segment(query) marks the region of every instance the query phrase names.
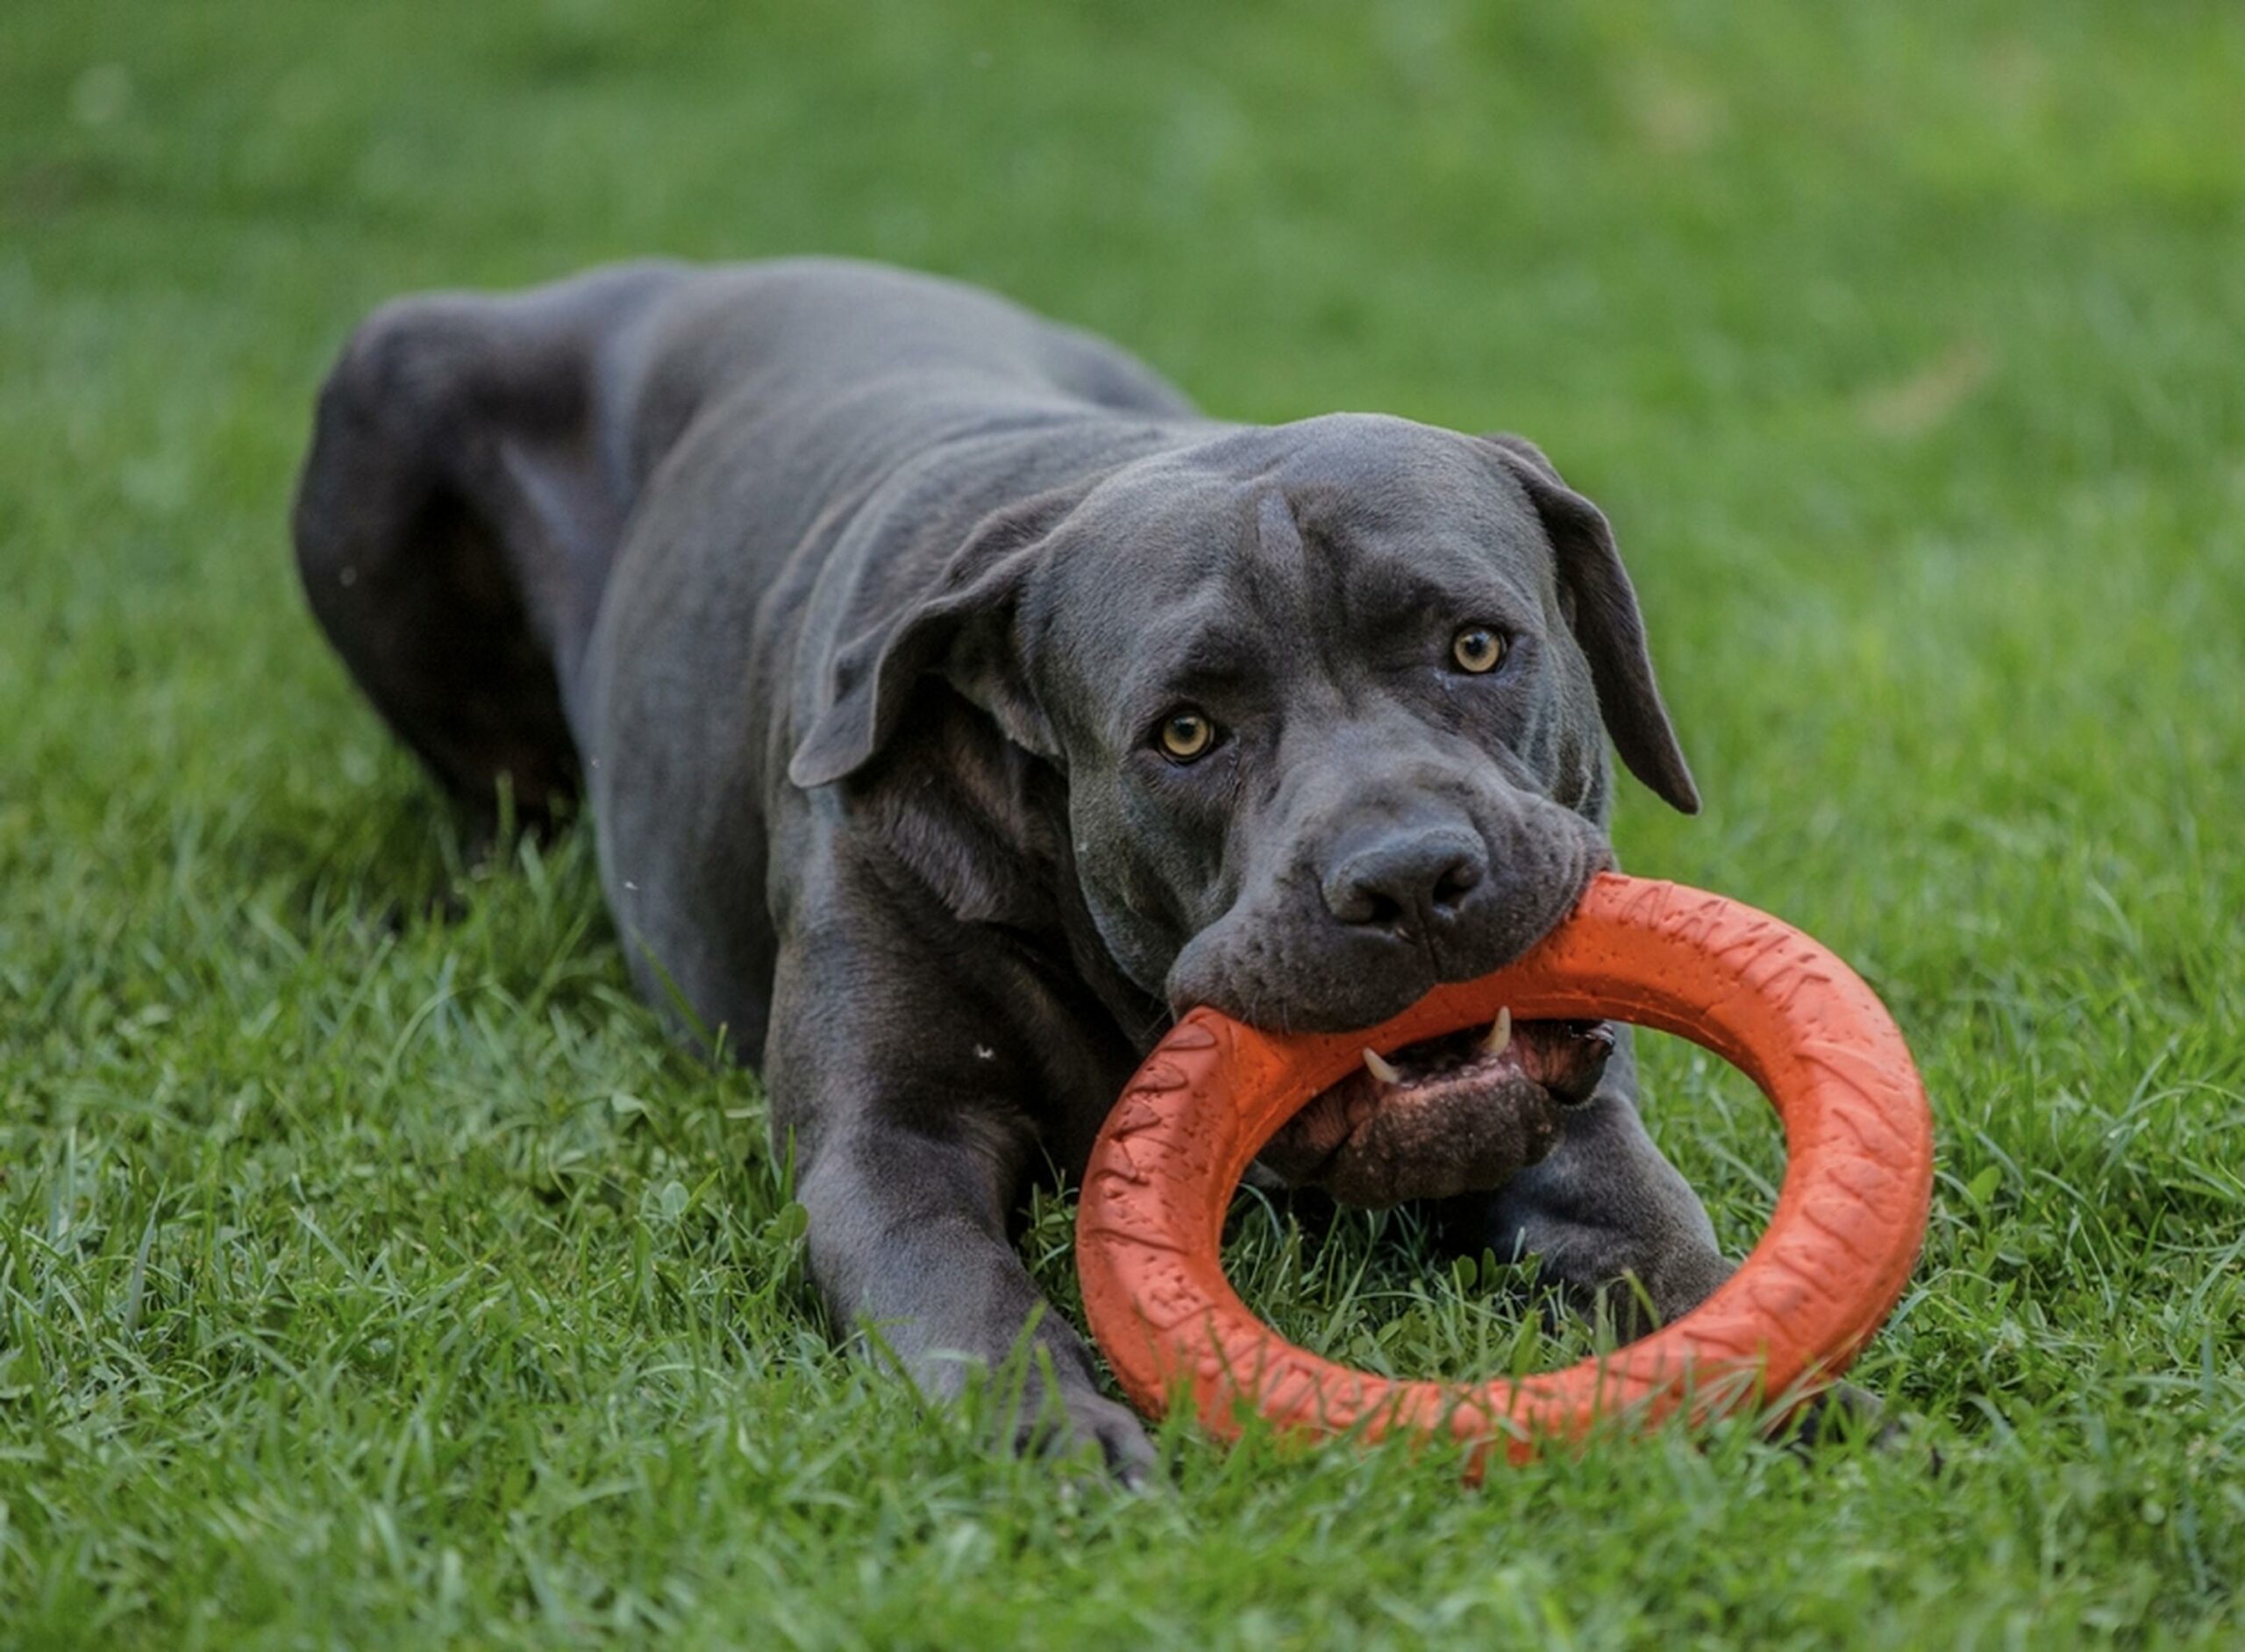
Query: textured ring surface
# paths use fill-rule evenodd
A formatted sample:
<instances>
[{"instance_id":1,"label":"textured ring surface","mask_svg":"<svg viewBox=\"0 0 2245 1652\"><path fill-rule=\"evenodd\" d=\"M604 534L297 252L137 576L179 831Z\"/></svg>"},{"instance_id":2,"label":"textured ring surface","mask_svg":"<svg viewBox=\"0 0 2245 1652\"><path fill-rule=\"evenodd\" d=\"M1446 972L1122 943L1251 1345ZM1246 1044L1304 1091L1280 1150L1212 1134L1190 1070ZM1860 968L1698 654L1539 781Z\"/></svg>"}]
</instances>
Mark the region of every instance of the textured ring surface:
<instances>
[{"instance_id":1,"label":"textured ring surface","mask_svg":"<svg viewBox=\"0 0 2245 1652\"><path fill-rule=\"evenodd\" d=\"M1150 1055L1108 1115L1087 1168L1078 1220L1078 1264L1091 1329L1133 1404L1157 1415L1181 1392L1213 1434L1235 1437L1244 1406L1294 1431L1443 1435L1468 1442L1476 1475L1492 1449L1522 1462L1540 1439L1579 1436L1601 1417L1659 1418L1684 1406L1697 1416L1804 1392L1836 1377L1878 1327L1905 1289L1928 1223L1934 1164L1930 1110L1909 1052L1890 1015L1852 969L1815 942L1772 917L1725 898L1671 884L1606 874L1595 879L1572 915L1515 965L1480 979L1442 987L1369 1034L1268 1035L1203 1008L1188 1013ZM1294 1112L1358 1063L1365 1045L1384 1050L1488 1021L1501 1005L1523 1019L1614 1018L1686 1036L1744 1071L1771 1100L1784 1125L1788 1162L1771 1226L1738 1271L1690 1314L1613 1354L1555 1372L1479 1385L1390 1379L1338 1366L1286 1342L1248 1311L1222 1275L1218 1242L1230 1198L1251 1158Z\"/></svg>"}]
</instances>

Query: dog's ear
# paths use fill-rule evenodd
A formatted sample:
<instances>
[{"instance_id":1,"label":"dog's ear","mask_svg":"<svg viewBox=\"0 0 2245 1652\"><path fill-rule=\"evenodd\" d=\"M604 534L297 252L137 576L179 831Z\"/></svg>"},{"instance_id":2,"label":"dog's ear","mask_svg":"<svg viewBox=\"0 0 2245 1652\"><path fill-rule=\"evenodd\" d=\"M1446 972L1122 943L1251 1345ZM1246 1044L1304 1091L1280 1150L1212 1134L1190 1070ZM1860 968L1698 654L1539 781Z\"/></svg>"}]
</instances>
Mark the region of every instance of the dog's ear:
<instances>
[{"instance_id":1,"label":"dog's ear","mask_svg":"<svg viewBox=\"0 0 2245 1652\"><path fill-rule=\"evenodd\" d=\"M1699 794L1657 687L1636 598L1605 516L1589 501L1568 487L1540 449L1522 437L1500 432L1488 437L1505 467L1525 489L1554 548L1559 587L1576 637L1590 667L1601 715L1625 765L1647 787L1681 812L1695 815L1700 808Z\"/></svg>"},{"instance_id":2,"label":"dog's ear","mask_svg":"<svg viewBox=\"0 0 2245 1652\"><path fill-rule=\"evenodd\" d=\"M1046 540L1076 496L1073 491L1037 496L995 512L978 523L925 594L855 635L835 654L821 701L789 764L789 779L807 788L842 780L878 754L902 719L916 683L935 675L988 713L1009 740L1044 758L1058 755L1058 743L1023 671L1020 613L1026 577L1044 559Z\"/></svg>"}]
</instances>

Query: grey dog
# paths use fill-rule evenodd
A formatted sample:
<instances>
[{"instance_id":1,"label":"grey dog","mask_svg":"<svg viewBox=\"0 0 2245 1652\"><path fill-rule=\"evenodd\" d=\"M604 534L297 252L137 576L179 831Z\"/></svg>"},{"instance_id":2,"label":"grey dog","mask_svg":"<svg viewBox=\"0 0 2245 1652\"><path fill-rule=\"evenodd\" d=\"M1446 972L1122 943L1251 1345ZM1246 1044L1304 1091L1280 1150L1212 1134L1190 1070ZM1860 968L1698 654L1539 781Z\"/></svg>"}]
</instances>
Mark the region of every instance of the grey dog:
<instances>
[{"instance_id":1,"label":"grey dog","mask_svg":"<svg viewBox=\"0 0 2245 1652\"><path fill-rule=\"evenodd\" d=\"M1119 348L959 284L868 265L811 259L719 269L635 263L515 296L429 295L387 305L361 325L324 387L295 514L299 567L315 615L377 709L453 795L486 812L504 788L529 816L589 803L608 905L642 990L758 1065L797 1167L812 1276L840 1324L871 1324L918 1382L944 1392L1032 1337L1055 1381L1029 1396L1020 1442L1094 1443L1127 1479L1151 1462L1139 1423L1101 1392L1086 1346L1039 1299L1008 1233L1029 1180L1046 1164L1073 1174L1129 1072L1180 1008L1198 1003L1283 1029L1356 1029L1514 958L1563 916L1609 855L1607 736L1636 777L1684 811L1699 801L1655 682L1636 602L1605 518L1528 442L1353 414L1268 427L1216 422ZM1385 1053L1314 1102L1264 1153L1265 1171L1365 1205L1422 1198L1469 1250L1523 1255L1585 1302L1615 1286L1663 1318L1694 1306L1728 1273L1700 1204L1641 1126L1626 1029L1505 1025Z\"/></svg>"}]
</instances>

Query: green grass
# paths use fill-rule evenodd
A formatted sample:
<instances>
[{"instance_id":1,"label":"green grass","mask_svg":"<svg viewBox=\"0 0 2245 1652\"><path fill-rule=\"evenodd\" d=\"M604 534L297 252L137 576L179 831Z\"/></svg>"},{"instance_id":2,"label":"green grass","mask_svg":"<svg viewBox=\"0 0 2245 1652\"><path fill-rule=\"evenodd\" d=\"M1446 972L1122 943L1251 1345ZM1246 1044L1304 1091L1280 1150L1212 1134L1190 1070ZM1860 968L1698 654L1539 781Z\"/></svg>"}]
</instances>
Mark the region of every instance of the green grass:
<instances>
[{"instance_id":1,"label":"green grass","mask_svg":"<svg viewBox=\"0 0 2245 1652\"><path fill-rule=\"evenodd\" d=\"M689 1645L2235 1644L2245 1631L2245 22L2217 5L1899 8L1397 5L744 8L600 4L158 6L80 0L0 12L0 1643L211 1645L680 1639ZM628 992L581 836L478 864L314 635L288 571L284 513L315 381L357 314L417 285L523 282L626 253L751 257L815 248L880 256L973 277L1132 344L1220 412L1265 419L1359 407L1532 432L1617 519L1710 811L1686 822L1633 793L1617 830L1630 866L1732 892L1795 920L1859 964L1910 1033L1939 1113L1942 1172L1924 1265L1862 1374L1923 1423L1945 1466L1845 1447L1807 1466L1738 1431L1600 1444L1461 1492L1445 1459L1165 1436L1178 1494L1142 1499L991 1451L992 1405L938 1413L830 1347L752 1082L674 1052ZM1443 1274L1403 1221L1309 1230L1249 1205L1231 1254L1252 1299L1289 1331L1347 1357L1422 1372L1547 1358L1508 1280ZM1764 1220L1781 1158L1760 1100L1686 1046L1652 1059L1652 1119L1740 1249ZM1027 1240L1042 1277L1072 1307L1065 1205L1044 1202Z\"/></svg>"}]
</instances>

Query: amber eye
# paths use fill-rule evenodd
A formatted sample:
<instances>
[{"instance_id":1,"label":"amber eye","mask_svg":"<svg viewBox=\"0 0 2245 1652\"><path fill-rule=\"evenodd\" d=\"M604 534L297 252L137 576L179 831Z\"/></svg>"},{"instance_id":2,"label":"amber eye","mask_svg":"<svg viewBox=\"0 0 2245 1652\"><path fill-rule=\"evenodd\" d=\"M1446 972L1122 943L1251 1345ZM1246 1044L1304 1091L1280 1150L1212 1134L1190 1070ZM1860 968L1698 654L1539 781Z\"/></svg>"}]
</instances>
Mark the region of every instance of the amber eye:
<instances>
[{"instance_id":1,"label":"amber eye","mask_svg":"<svg viewBox=\"0 0 2245 1652\"><path fill-rule=\"evenodd\" d=\"M1458 666L1468 673L1486 674L1501 663L1506 654L1507 644L1502 634L1486 626L1474 625L1461 629L1453 638L1452 655Z\"/></svg>"},{"instance_id":2,"label":"amber eye","mask_svg":"<svg viewBox=\"0 0 2245 1652\"><path fill-rule=\"evenodd\" d=\"M1187 707L1176 709L1165 717L1159 727L1158 739L1163 751L1173 761L1188 764L1204 755L1214 743L1215 728L1207 716L1196 709Z\"/></svg>"}]
</instances>

